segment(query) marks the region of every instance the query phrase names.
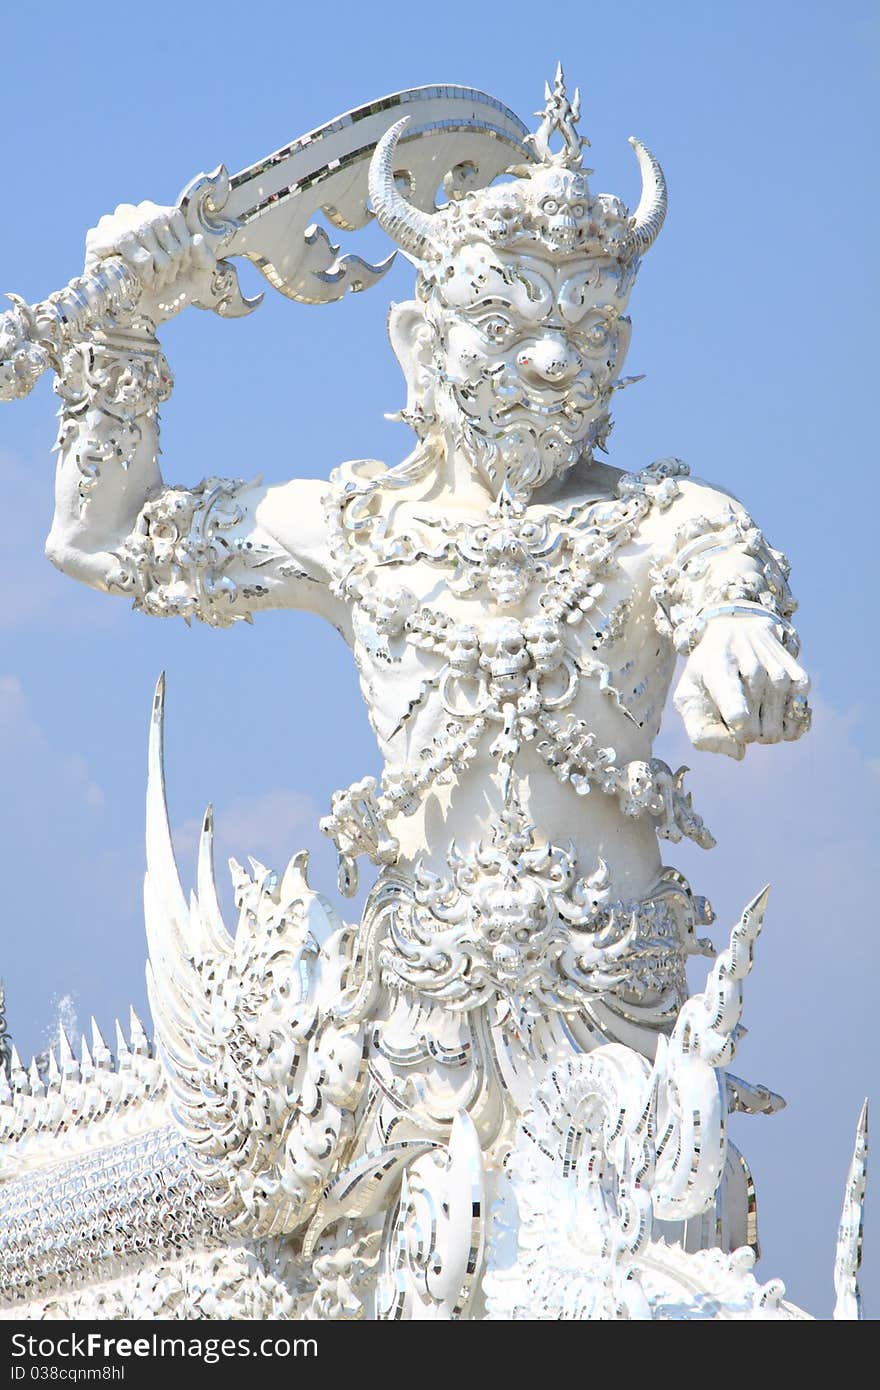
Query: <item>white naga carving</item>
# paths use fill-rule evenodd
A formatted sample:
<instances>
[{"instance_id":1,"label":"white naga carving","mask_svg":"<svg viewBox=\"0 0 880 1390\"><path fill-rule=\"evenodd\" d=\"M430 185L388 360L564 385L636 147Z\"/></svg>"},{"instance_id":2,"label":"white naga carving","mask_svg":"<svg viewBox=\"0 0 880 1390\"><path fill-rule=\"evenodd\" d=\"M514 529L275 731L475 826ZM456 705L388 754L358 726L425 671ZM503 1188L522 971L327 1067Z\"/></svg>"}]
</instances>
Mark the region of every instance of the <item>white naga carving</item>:
<instances>
[{"instance_id":1,"label":"white naga carving","mask_svg":"<svg viewBox=\"0 0 880 1390\"><path fill-rule=\"evenodd\" d=\"M680 1318L704 1317L705 1290L682 1281L676 1259L666 1268L666 1244L653 1224L698 1216L713 1205L727 1161L726 1117L728 1102L724 1065L733 1057L742 1008L742 982L752 966L752 947L762 926L767 890L747 907L710 974L705 992L686 1001L668 1039L661 1037L653 1065L635 1050L611 1043L552 1068L523 1117L497 1202L493 1249L484 1285L492 1318L667 1318L671 1302ZM725 1259L731 1286L725 1301L740 1316L778 1315L782 1286L760 1289L742 1277L750 1265L741 1252ZM781 1101L776 1096L766 1108L777 1108Z\"/></svg>"},{"instance_id":2,"label":"white naga carving","mask_svg":"<svg viewBox=\"0 0 880 1390\"><path fill-rule=\"evenodd\" d=\"M801 1318L778 1282L757 1284L754 1189L746 1162L726 1137L729 1112L773 1114L782 1098L729 1073L766 890L747 907L698 996L687 996L687 957L711 955L712 909L660 855L660 841L715 844L676 771L652 753L678 656L685 664L674 698L694 745L741 758L750 743L800 738L810 721L786 565L739 503L667 458L629 475L604 463L613 393L637 379L620 375L630 338L629 294L666 215L666 182L656 157L633 140L644 187L636 210L590 188L577 117L559 70L533 135L500 102L465 87L416 88L347 114L230 178L224 169L192 181L175 208L123 206L89 233L84 275L58 294L0 316L0 398L17 399L51 366L62 401L55 516L46 551L60 569L151 614L227 626L271 607L308 608L333 622L352 647L383 770L335 793L321 827L337 844L341 892L355 893L361 857L378 869L361 921L346 924L307 880L307 856L294 853L284 873L231 864L239 926L231 935L221 917L206 814L192 898L181 888L167 819L162 748L164 684L156 692L150 738L145 906L156 1055L139 1025L113 1056L97 1029L78 1063L67 1046L25 1069L13 1047L0 1080L0 1259L4 1316L369 1318ZM325 303L374 284L386 271L332 245L315 216L351 232L373 217L418 269L414 299L392 307L388 331L407 383L401 418L416 434L414 450L396 467L361 459L320 480L275 485L209 477L192 487L167 487L159 472L158 411L173 385L155 330L191 302L230 318L257 307L241 296L230 258L248 256L275 289L298 301ZM860 1126L835 1267L839 1317L856 1317L867 1124Z\"/></svg>"}]
</instances>

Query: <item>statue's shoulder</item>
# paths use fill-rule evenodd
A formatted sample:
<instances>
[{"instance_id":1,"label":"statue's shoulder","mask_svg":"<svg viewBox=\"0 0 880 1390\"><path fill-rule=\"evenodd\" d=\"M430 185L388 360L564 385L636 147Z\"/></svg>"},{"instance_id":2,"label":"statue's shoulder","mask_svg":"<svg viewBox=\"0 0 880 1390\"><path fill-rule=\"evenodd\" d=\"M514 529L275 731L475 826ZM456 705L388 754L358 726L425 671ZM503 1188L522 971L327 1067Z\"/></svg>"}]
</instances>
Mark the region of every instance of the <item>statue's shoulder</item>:
<instances>
[{"instance_id":1,"label":"statue's shoulder","mask_svg":"<svg viewBox=\"0 0 880 1390\"><path fill-rule=\"evenodd\" d=\"M326 568L330 553L327 511L329 488L327 480L298 478L280 483L261 484L257 489L253 501L253 515L258 527L267 533L286 549L292 558L305 564L307 569L320 571Z\"/></svg>"},{"instance_id":2,"label":"statue's shoulder","mask_svg":"<svg viewBox=\"0 0 880 1390\"><path fill-rule=\"evenodd\" d=\"M720 484L689 473L676 477L677 492L675 514L678 518L705 516L710 520L732 512L742 515L745 510L743 503L731 490Z\"/></svg>"},{"instance_id":3,"label":"statue's shoulder","mask_svg":"<svg viewBox=\"0 0 880 1390\"><path fill-rule=\"evenodd\" d=\"M639 470L624 470L603 462L593 461L588 469L582 472L575 470L563 479L552 494L549 489L542 492L541 501L551 510L567 510L588 507L593 503L614 499L624 502L639 498L651 505L643 520L662 527L676 525L703 515L710 521L733 511L742 515L745 510L739 499L727 488L692 474L688 465L678 458L662 458Z\"/></svg>"},{"instance_id":4,"label":"statue's shoulder","mask_svg":"<svg viewBox=\"0 0 880 1390\"><path fill-rule=\"evenodd\" d=\"M710 521L732 512L742 514L745 510L742 503L728 488L691 473L690 467L679 458L659 459L638 472L620 474L617 484L617 495L623 498L634 495L646 497L652 504L652 514L667 517L676 523L704 516Z\"/></svg>"}]
</instances>

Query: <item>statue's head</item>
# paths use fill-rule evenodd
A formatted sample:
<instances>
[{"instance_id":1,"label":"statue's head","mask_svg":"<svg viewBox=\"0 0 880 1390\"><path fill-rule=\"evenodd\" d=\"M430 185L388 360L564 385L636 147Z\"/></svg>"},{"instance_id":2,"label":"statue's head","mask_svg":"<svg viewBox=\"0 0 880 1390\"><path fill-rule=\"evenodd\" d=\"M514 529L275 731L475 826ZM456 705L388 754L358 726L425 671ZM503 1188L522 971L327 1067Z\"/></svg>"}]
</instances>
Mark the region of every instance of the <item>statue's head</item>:
<instances>
[{"instance_id":1,"label":"statue's head","mask_svg":"<svg viewBox=\"0 0 880 1390\"><path fill-rule=\"evenodd\" d=\"M377 146L370 170L370 196L377 220L419 268L415 300L393 307L389 323L390 339L407 377L408 398L403 417L424 437L436 433L467 456L480 476L496 493L506 484L515 494L527 494L602 448L611 427L609 405L629 343L630 321L624 314L640 259L659 233L666 211L666 185L658 162L643 145L633 139L643 178L643 195L633 216L615 196L591 193L581 151L588 142L575 131L580 96L568 101L559 69L537 132L528 138L537 162L510 169L511 180L453 197L441 211L427 214L406 199L395 176L395 155L406 120L392 127ZM562 147L552 153L549 140L556 134Z\"/></svg>"}]
</instances>

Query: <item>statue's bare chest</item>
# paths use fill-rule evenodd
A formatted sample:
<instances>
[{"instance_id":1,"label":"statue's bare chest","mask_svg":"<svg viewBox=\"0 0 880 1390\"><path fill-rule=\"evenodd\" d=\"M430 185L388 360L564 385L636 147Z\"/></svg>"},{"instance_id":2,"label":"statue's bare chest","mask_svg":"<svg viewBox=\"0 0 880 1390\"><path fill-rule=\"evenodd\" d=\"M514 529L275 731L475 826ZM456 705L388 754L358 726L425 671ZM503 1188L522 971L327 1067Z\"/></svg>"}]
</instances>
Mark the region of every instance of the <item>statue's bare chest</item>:
<instances>
[{"instance_id":1,"label":"statue's bare chest","mask_svg":"<svg viewBox=\"0 0 880 1390\"><path fill-rule=\"evenodd\" d=\"M448 798L447 831L454 822L474 836L465 850L450 850L453 879L432 880L423 860L429 842L414 832L406 852L414 865L416 891L465 913L484 861L493 863L491 890L510 891L517 914L533 888L533 909L547 926L551 921L542 874L595 909L586 884L577 888L573 853L558 842L562 785L580 798L595 792L627 817L648 817L669 838L709 838L671 770L649 756L674 655L652 622L652 555L641 528L650 511L675 497L675 480L658 464L613 496L577 501L564 510L528 508L505 498L477 519L411 507L380 510L379 486L351 487L328 506L335 566L335 593L349 606L354 650L363 691L385 760L381 779L368 778L335 795L322 827L338 844L342 891L354 891L356 858L364 853L382 867L399 865L406 828ZM397 965L412 985L425 986L408 973L415 948L408 937ZM541 802L541 786L554 789L541 827L531 816ZM608 865L599 864L595 892L611 891ZM582 919L572 897L569 923Z\"/></svg>"},{"instance_id":2,"label":"statue's bare chest","mask_svg":"<svg viewBox=\"0 0 880 1390\"><path fill-rule=\"evenodd\" d=\"M355 549L358 565L349 582L354 650L366 702L380 741L428 737L442 720L486 718L498 722L512 706L521 720L551 723L565 711L579 715L607 736L614 736L615 725L651 729L658 719L670 664L650 620L650 556L637 533L648 502L638 497L582 502L564 512L498 505L487 519L457 521L417 507L395 517L395 527L379 528Z\"/></svg>"}]
</instances>

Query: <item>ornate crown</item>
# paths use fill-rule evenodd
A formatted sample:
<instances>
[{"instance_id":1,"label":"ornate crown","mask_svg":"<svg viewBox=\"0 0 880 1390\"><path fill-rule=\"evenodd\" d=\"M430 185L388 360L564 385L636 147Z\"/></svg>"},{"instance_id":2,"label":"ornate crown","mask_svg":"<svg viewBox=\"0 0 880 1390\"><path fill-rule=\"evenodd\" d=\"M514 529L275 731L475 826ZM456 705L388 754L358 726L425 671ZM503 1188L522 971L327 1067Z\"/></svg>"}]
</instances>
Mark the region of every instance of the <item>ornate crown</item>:
<instances>
[{"instance_id":1,"label":"ornate crown","mask_svg":"<svg viewBox=\"0 0 880 1390\"><path fill-rule=\"evenodd\" d=\"M419 210L401 194L395 178L395 154L409 117L392 126L377 145L370 167L369 194L377 221L393 240L429 273L464 243L480 241L502 249L537 249L555 256L608 257L623 263L630 263L650 248L661 229L667 210L667 190L662 168L653 154L635 136L630 138L641 168L643 194L633 215L617 197L607 194L592 195L587 178L593 171L582 166L582 150L590 142L576 130L580 112L580 91L569 101L560 64L553 85L545 84L545 107L538 114L541 124L525 141L534 154L535 162L510 168L516 180L454 197L441 211L431 214ZM561 148L552 152L550 142L555 135L561 137Z\"/></svg>"}]
</instances>

